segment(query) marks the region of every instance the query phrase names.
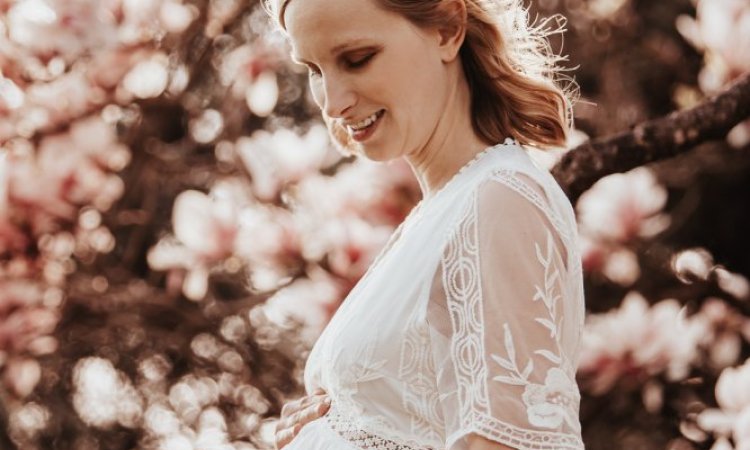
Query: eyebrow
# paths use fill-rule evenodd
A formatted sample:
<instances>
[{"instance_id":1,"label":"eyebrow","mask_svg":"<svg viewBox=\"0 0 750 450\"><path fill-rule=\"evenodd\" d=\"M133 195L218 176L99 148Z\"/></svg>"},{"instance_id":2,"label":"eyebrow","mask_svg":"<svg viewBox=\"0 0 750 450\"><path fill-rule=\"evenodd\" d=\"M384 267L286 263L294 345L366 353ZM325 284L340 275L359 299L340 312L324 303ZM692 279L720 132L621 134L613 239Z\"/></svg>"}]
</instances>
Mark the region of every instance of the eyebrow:
<instances>
[{"instance_id":1,"label":"eyebrow","mask_svg":"<svg viewBox=\"0 0 750 450\"><path fill-rule=\"evenodd\" d=\"M364 38L358 38L360 39L355 39L351 41L336 45L331 49L330 54L335 55L340 52L351 47L354 47L363 42L368 40ZM310 63L309 61L299 58L297 54L292 54L291 57L294 63Z\"/></svg>"}]
</instances>

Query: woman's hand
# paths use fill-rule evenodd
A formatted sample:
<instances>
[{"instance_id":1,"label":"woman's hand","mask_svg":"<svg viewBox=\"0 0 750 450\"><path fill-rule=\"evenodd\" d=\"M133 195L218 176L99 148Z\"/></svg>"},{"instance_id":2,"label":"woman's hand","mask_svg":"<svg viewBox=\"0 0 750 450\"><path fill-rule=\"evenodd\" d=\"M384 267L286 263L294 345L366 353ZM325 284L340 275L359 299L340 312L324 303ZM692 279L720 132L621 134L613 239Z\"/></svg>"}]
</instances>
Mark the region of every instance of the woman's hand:
<instances>
[{"instance_id":1,"label":"woman's hand","mask_svg":"<svg viewBox=\"0 0 750 450\"><path fill-rule=\"evenodd\" d=\"M291 442L305 424L322 416L327 412L330 407L330 397L326 394L324 390L319 388L311 395L302 397L294 401L288 402L282 407L281 416L276 426L275 436L276 442L276 449L279 450Z\"/></svg>"}]
</instances>

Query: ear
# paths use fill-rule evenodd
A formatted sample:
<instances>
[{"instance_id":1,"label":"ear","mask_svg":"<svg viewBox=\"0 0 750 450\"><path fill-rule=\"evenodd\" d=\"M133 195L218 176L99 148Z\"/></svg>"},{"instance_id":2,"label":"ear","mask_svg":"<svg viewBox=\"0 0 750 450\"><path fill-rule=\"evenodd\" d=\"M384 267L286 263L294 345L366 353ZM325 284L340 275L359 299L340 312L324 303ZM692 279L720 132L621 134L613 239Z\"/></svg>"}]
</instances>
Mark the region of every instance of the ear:
<instances>
[{"instance_id":1,"label":"ear","mask_svg":"<svg viewBox=\"0 0 750 450\"><path fill-rule=\"evenodd\" d=\"M445 0L443 6L447 15L452 18L447 24L438 26L437 30L439 37L439 49L443 62L450 62L456 58L463 43L465 38L467 18L467 14L465 0Z\"/></svg>"}]
</instances>

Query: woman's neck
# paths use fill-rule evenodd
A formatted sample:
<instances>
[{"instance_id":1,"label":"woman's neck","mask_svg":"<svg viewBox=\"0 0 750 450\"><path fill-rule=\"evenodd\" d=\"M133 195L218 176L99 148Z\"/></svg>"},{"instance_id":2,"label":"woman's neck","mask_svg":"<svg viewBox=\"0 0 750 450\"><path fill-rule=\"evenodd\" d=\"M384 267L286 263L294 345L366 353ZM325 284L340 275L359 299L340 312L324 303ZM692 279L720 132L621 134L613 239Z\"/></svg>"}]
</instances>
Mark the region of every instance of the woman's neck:
<instances>
[{"instance_id":1,"label":"woman's neck","mask_svg":"<svg viewBox=\"0 0 750 450\"><path fill-rule=\"evenodd\" d=\"M487 147L496 144L484 140L474 132L471 120L470 95L468 84L460 68L457 77L461 80L451 84L456 87L447 97L444 111L434 129L425 146L411 154L406 155L406 159L414 172L422 191L423 197L430 197L436 192L479 153Z\"/></svg>"}]
</instances>

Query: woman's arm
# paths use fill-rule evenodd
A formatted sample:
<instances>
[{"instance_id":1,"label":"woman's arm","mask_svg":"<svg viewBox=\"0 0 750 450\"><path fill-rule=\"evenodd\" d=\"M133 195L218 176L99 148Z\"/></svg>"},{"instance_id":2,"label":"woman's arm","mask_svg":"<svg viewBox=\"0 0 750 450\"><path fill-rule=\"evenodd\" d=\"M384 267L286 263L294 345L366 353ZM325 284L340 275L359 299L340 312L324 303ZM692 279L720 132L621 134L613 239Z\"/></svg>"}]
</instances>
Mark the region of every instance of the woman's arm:
<instances>
[{"instance_id":1,"label":"woman's arm","mask_svg":"<svg viewBox=\"0 0 750 450\"><path fill-rule=\"evenodd\" d=\"M564 448L583 450L578 413L580 396L574 375L575 353L582 326L582 296L572 283L578 282L580 269L573 265L575 253L574 228L569 230L545 200L549 194L529 176L500 172L479 186L474 197L446 243L426 311L432 352L448 450L508 450L530 448L550 450Z\"/></svg>"}]
</instances>

